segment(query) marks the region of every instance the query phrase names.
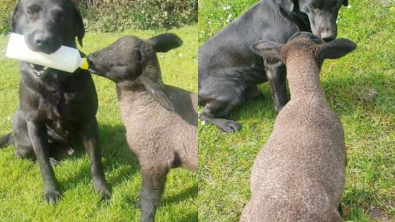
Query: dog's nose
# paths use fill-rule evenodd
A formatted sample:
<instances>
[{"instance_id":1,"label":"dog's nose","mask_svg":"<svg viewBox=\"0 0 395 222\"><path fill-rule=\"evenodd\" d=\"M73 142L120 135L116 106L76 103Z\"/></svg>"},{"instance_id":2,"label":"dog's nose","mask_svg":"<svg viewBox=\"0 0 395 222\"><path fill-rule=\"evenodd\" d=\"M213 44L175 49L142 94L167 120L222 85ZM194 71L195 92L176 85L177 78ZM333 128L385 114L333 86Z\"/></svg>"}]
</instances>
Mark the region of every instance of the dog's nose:
<instances>
[{"instance_id":1,"label":"dog's nose","mask_svg":"<svg viewBox=\"0 0 395 222\"><path fill-rule=\"evenodd\" d=\"M36 37L35 42L38 46L47 45L49 41L48 39L42 38L37 38Z\"/></svg>"},{"instance_id":2,"label":"dog's nose","mask_svg":"<svg viewBox=\"0 0 395 222\"><path fill-rule=\"evenodd\" d=\"M39 46L49 45L50 43L50 37L48 35L42 34L37 34L36 36L35 34L34 40L35 44Z\"/></svg>"},{"instance_id":3,"label":"dog's nose","mask_svg":"<svg viewBox=\"0 0 395 222\"><path fill-rule=\"evenodd\" d=\"M321 38L326 42L329 42L335 39L332 37L323 37L325 38Z\"/></svg>"},{"instance_id":4,"label":"dog's nose","mask_svg":"<svg viewBox=\"0 0 395 222\"><path fill-rule=\"evenodd\" d=\"M337 34L336 31L330 30L324 30L321 32L321 36L320 36L323 41L328 42L329 42L335 39Z\"/></svg>"}]
</instances>

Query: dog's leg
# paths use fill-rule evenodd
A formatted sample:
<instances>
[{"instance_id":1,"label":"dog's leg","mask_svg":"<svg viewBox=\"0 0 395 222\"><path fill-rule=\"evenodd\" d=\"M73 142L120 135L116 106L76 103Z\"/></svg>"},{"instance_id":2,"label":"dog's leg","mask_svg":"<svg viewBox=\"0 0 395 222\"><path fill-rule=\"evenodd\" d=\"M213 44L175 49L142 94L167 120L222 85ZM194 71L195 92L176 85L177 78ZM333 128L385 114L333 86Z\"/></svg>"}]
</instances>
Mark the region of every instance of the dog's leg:
<instances>
[{"instance_id":1,"label":"dog's leg","mask_svg":"<svg viewBox=\"0 0 395 222\"><path fill-rule=\"evenodd\" d=\"M14 143L16 148L15 155L17 158L24 159L34 160L36 159L31 139L30 138L27 126L27 122L22 112L18 109L15 114L14 116L13 125L13 130L12 135L14 139Z\"/></svg>"},{"instance_id":2,"label":"dog's leg","mask_svg":"<svg viewBox=\"0 0 395 222\"><path fill-rule=\"evenodd\" d=\"M249 100L257 98L262 98L264 97L262 93L261 93L256 85L255 86L251 86L247 87L245 93L244 93L246 100Z\"/></svg>"},{"instance_id":3,"label":"dog's leg","mask_svg":"<svg viewBox=\"0 0 395 222\"><path fill-rule=\"evenodd\" d=\"M141 172L142 176L142 185L141 189L139 193L139 206L141 210L141 215L140 222L154 222L155 214L164 189L166 180L166 176L169 170L165 167L153 166L142 166Z\"/></svg>"},{"instance_id":4,"label":"dog's leg","mask_svg":"<svg viewBox=\"0 0 395 222\"><path fill-rule=\"evenodd\" d=\"M51 166L49 158L49 148L47 130L45 124L38 124L31 121L27 121L27 127L30 139L32 143L33 147L40 169L44 186L44 196L45 200L52 204L57 203L61 196L61 194L58 183L55 177L52 166Z\"/></svg>"},{"instance_id":5,"label":"dog's leg","mask_svg":"<svg viewBox=\"0 0 395 222\"><path fill-rule=\"evenodd\" d=\"M89 123L83 127L82 134L82 140L85 147L89 156L91 163L91 172L93 179L93 185L95 190L99 192L99 194L106 199L109 199L111 196L108 186L105 179L101 157L101 152L98 139L98 127L97 122L95 117L94 120Z\"/></svg>"},{"instance_id":6,"label":"dog's leg","mask_svg":"<svg viewBox=\"0 0 395 222\"><path fill-rule=\"evenodd\" d=\"M225 116L235 107L240 103L230 102L222 102L213 100L206 104L203 111L200 113L199 117L204 121L209 122L217 126L218 128L227 133L239 131L241 129L241 125L235 121L230 120L226 119L220 118L217 117ZM238 100L234 100L232 101L236 101Z\"/></svg>"},{"instance_id":7,"label":"dog's leg","mask_svg":"<svg viewBox=\"0 0 395 222\"><path fill-rule=\"evenodd\" d=\"M277 60L275 61L271 61L265 60L265 64L264 62L267 77L268 79L272 95L273 100L275 105L275 110L278 112L285 106L288 101L288 98L286 88L286 70L285 66L282 62Z\"/></svg>"}]
</instances>

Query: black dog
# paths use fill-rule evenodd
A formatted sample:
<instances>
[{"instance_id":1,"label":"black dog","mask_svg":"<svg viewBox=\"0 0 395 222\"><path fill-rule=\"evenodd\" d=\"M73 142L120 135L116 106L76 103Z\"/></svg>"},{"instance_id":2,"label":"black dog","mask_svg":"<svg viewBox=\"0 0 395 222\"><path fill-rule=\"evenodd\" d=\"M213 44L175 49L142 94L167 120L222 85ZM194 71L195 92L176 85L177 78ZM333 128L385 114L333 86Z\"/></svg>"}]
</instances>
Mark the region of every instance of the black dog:
<instances>
[{"instance_id":1,"label":"black dog","mask_svg":"<svg viewBox=\"0 0 395 222\"><path fill-rule=\"evenodd\" d=\"M14 116L13 133L0 139L0 146L13 143L16 147L16 156L20 158L37 159L43 179L45 200L51 203L56 203L62 194L50 163L50 155L56 150L70 147L73 141L82 141L87 151L91 161L91 170L94 188L107 199L110 194L104 175L101 159L101 153L98 143L98 127L95 115L98 107L97 94L90 73L79 69L73 73L68 73L27 63L20 62L21 77L19 91L20 104ZM26 43L31 50L49 54L55 52L63 45L76 48L75 38L77 37L81 46L85 32L81 15L70 0L20 0L15 7L11 23L13 32L24 35Z\"/></svg>"},{"instance_id":2,"label":"black dog","mask_svg":"<svg viewBox=\"0 0 395 222\"><path fill-rule=\"evenodd\" d=\"M263 61L250 50L250 46L256 41L265 40L285 43L290 36L298 31L307 31L312 32L327 42L337 38L337 26L336 21L341 4L348 6L348 0L261 0L236 20L207 41L199 49L199 81L199 104L205 106L199 117L203 120L212 123L225 132L232 132L242 129L236 121L220 118L226 116L232 109L246 100L260 95L256 85L269 80L276 111L280 110L288 101L286 89L285 66L279 61L270 60Z\"/></svg>"}]
</instances>

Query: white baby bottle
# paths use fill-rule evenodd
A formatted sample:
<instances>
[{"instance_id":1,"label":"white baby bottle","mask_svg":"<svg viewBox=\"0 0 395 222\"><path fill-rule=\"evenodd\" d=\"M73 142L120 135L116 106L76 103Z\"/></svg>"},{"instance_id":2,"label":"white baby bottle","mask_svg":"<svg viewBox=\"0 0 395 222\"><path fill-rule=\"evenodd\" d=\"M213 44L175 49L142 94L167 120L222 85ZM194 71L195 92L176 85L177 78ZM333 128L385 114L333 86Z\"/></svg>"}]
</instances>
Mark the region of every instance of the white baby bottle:
<instances>
[{"instance_id":1,"label":"white baby bottle","mask_svg":"<svg viewBox=\"0 0 395 222\"><path fill-rule=\"evenodd\" d=\"M8 45L6 51L6 57L26 62L43 66L72 73L79 68L84 69L88 69L88 64L85 58L81 58L78 49L62 46L55 52L51 54L47 54L39 52L35 52L29 49L24 39L24 36L15 33L11 33Z\"/></svg>"}]
</instances>

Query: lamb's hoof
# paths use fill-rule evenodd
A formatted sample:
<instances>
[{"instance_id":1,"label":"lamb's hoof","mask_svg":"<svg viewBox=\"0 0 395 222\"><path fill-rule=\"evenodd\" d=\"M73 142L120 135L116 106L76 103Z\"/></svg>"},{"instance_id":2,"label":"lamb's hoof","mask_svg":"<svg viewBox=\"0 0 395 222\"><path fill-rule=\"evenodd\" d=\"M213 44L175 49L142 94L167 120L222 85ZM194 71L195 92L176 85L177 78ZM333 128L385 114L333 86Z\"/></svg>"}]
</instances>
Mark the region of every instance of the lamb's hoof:
<instances>
[{"instance_id":1,"label":"lamb's hoof","mask_svg":"<svg viewBox=\"0 0 395 222\"><path fill-rule=\"evenodd\" d=\"M242 128L240 124L235 121L228 120L222 123L217 125L218 128L227 133L235 133L237 131L241 130L241 128Z\"/></svg>"},{"instance_id":2,"label":"lamb's hoof","mask_svg":"<svg viewBox=\"0 0 395 222\"><path fill-rule=\"evenodd\" d=\"M61 195L60 191L56 190L51 190L53 191L46 191L44 195L44 197L45 201L46 201L51 204L55 204L60 200L61 196Z\"/></svg>"}]
</instances>

